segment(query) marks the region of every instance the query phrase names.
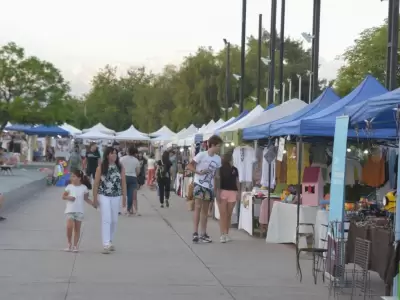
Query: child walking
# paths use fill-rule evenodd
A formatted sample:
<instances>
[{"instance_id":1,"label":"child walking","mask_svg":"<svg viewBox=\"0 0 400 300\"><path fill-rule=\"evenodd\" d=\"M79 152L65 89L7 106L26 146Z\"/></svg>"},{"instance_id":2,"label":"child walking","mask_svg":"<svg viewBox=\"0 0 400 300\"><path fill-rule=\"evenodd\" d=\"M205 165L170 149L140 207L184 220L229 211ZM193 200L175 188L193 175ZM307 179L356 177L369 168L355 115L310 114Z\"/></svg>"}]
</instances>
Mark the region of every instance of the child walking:
<instances>
[{"instance_id":1,"label":"child walking","mask_svg":"<svg viewBox=\"0 0 400 300\"><path fill-rule=\"evenodd\" d=\"M89 191L91 187L90 179L86 176L85 176L81 170L74 170L71 174L71 182L66 188L63 194L62 199L66 201L66 206L65 213L67 218L66 231L68 243L68 247L64 250L67 251L78 252L78 246L80 238L81 223L82 223L84 216L84 201L93 206L93 202L89 198ZM74 234L74 240L71 239Z\"/></svg>"}]
</instances>

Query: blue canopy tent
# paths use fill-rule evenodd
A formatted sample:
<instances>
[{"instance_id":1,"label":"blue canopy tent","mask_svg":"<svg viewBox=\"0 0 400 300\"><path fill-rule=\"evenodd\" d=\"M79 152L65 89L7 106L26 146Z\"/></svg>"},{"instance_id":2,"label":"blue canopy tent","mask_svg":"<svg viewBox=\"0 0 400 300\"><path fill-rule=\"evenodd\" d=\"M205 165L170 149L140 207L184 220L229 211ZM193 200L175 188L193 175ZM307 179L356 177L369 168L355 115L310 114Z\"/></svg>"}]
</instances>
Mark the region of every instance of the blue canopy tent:
<instances>
[{"instance_id":1,"label":"blue canopy tent","mask_svg":"<svg viewBox=\"0 0 400 300\"><path fill-rule=\"evenodd\" d=\"M377 129L384 128L397 128L398 116L397 114L400 103L400 88L396 89L379 96L368 99L364 105L354 105L347 108L346 111L351 117L351 121L352 127L361 128Z\"/></svg>"},{"instance_id":2,"label":"blue canopy tent","mask_svg":"<svg viewBox=\"0 0 400 300\"><path fill-rule=\"evenodd\" d=\"M316 100L302 109L291 115L274 121L273 122L248 128L243 129L243 140L252 140L265 138L270 136L270 131L272 127L279 126L281 124L305 118L328 107L340 99L329 86Z\"/></svg>"},{"instance_id":3,"label":"blue canopy tent","mask_svg":"<svg viewBox=\"0 0 400 300\"><path fill-rule=\"evenodd\" d=\"M26 132L24 131L28 130L32 128L32 125L12 124L14 125L8 126L6 127L5 130L10 131L15 131Z\"/></svg>"},{"instance_id":4,"label":"blue canopy tent","mask_svg":"<svg viewBox=\"0 0 400 300\"><path fill-rule=\"evenodd\" d=\"M344 114L347 106L364 102L369 98L383 94L388 91L372 76L368 75L361 84L345 97L321 111L302 119L282 124L270 129L270 135L273 136L291 135L308 136L334 136L336 117ZM375 132L375 137L378 137L377 132ZM354 135L350 131L349 136Z\"/></svg>"},{"instance_id":5,"label":"blue canopy tent","mask_svg":"<svg viewBox=\"0 0 400 300\"><path fill-rule=\"evenodd\" d=\"M49 126L41 125L36 127L32 127L29 129L23 131L28 135L48 136L64 136L64 137L69 135L69 132L57 126Z\"/></svg>"}]
</instances>

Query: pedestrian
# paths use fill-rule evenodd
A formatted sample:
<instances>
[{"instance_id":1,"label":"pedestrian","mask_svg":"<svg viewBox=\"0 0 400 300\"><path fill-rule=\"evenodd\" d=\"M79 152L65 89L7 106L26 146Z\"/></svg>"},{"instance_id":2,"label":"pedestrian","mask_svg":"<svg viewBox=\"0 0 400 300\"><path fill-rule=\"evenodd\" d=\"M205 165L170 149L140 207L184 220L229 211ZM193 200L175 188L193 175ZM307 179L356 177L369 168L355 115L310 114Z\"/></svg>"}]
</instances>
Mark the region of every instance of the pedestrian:
<instances>
[{"instance_id":1,"label":"pedestrian","mask_svg":"<svg viewBox=\"0 0 400 300\"><path fill-rule=\"evenodd\" d=\"M137 157L140 163L140 170L138 178L139 190L140 188L140 187L144 185L146 181L146 176L145 167L147 163L147 161L143 154L144 153L138 153Z\"/></svg>"},{"instance_id":2,"label":"pedestrian","mask_svg":"<svg viewBox=\"0 0 400 300\"><path fill-rule=\"evenodd\" d=\"M220 216L220 220L219 220L221 236L220 237L220 242L225 243L231 241L231 239L228 234L229 234L229 229L231 225L231 219L234 207L235 207L237 199L239 187L238 172L237 168L232 165L232 155L228 153L223 156L222 165L220 169L220 189L219 194L217 197L217 202L219 210Z\"/></svg>"},{"instance_id":3,"label":"pedestrian","mask_svg":"<svg viewBox=\"0 0 400 300\"><path fill-rule=\"evenodd\" d=\"M86 164L87 166L86 171L86 175L92 180L94 179L96 171L97 168L100 163L100 158L101 158L99 150L96 143L91 143L90 146L89 151L86 152Z\"/></svg>"},{"instance_id":4,"label":"pedestrian","mask_svg":"<svg viewBox=\"0 0 400 300\"><path fill-rule=\"evenodd\" d=\"M165 150L162 156L162 159L157 162L156 178L159 190L159 197L161 208L164 208L164 201L167 208L170 206L169 201L170 195L171 179L171 175L170 171L171 167L171 163L169 157L169 152Z\"/></svg>"},{"instance_id":5,"label":"pedestrian","mask_svg":"<svg viewBox=\"0 0 400 300\"><path fill-rule=\"evenodd\" d=\"M199 152L187 166L188 170L195 173L194 178L194 190L195 206L193 218L194 227L193 240L196 243L200 241L206 243L210 243L213 241L207 233L207 222L210 203L214 200L216 187L215 180L216 171L221 167L221 159L218 154L223 141L219 136L213 135L208 141L208 151ZM199 222L200 224L200 236L198 232Z\"/></svg>"},{"instance_id":6,"label":"pedestrian","mask_svg":"<svg viewBox=\"0 0 400 300\"><path fill-rule=\"evenodd\" d=\"M126 206L126 179L124 169L119 162L117 150L111 147L107 147L104 151L102 163L97 168L95 176L93 192L93 201L95 207L100 206L102 225L102 233L103 253L107 254L115 250L113 243L115 235L118 220L118 216L121 200L124 209Z\"/></svg>"},{"instance_id":7,"label":"pedestrian","mask_svg":"<svg viewBox=\"0 0 400 300\"><path fill-rule=\"evenodd\" d=\"M125 171L126 180L127 200L127 214L132 215L137 214L137 192L138 183L137 176L140 172L140 163L136 156L138 153L138 149L133 145L128 148L128 155L123 156L120 161Z\"/></svg>"},{"instance_id":8,"label":"pedestrian","mask_svg":"<svg viewBox=\"0 0 400 300\"><path fill-rule=\"evenodd\" d=\"M82 162L79 151L79 147L80 146L76 145L69 158L68 165L70 172L72 173L77 170L82 170Z\"/></svg>"},{"instance_id":9,"label":"pedestrian","mask_svg":"<svg viewBox=\"0 0 400 300\"><path fill-rule=\"evenodd\" d=\"M154 158L154 154L150 154L150 157L147 158L147 185L150 186L151 186L152 181L155 176L155 172L156 162Z\"/></svg>"},{"instance_id":10,"label":"pedestrian","mask_svg":"<svg viewBox=\"0 0 400 300\"><path fill-rule=\"evenodd\" d=\"M93 202L89 198L89 191L91 187L90 179L80 170L75 170L71 172L70 184L66 187L64 192L61 198L66 201L66 205L65 212L67 220L66 231L68 246L65 250L66 251L78 252L78 246L80 239L81 224L84 218L84 201L93 206ZM71 240L73 235L73 241Z\"/></svg>"}]
</instances>

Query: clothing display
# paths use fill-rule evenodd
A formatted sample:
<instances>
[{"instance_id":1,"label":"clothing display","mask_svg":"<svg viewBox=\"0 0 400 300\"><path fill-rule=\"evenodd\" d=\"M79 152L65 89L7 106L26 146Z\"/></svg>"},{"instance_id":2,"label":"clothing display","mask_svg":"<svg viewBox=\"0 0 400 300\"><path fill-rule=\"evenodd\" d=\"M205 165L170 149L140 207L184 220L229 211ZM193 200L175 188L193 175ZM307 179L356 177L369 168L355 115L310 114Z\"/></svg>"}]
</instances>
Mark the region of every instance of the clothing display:
<instances>
[{"instance_id":1,"label":"clothing display","mask_svg":"<svg viewBox=\"0 0 400 300\"><path fill-rule=\"evenodd\" d=\"M288 154L287 163L287 184L289 185L298 183L298 177L297 158L299 155L298 147L293 144L289 144L286 146L287 150L287 156ZM309 166L310 164L309 153L310 144L303 144L303 148L302 155L303 159L302 164L302 170L301 179L303 176L304 168Z\"/></svg>"},{"instance_id":2,"label":"clothing display","mask_svg":"<svg viewBox=\"0 0 400 300\"><path fill-rule=\"evenodd\" d=\"M275 187L276 183L276 159L275 159L270 163L266 160L265 156L268 151L268 148L265 148L263 152L262 174L261 181L261 186L273 189ZM271 178L270 178L269 177L269 167L271 164ZM269 178L270 182L271 185L269 185Z\"/></svg>"},{"instance_id":3,"label":"clothing display","mask_svg":"<svg viewBox=\"0 0 400 300\"><path fill-rule=\"evenodd\" d=\"M362 182L369 186L374 187L378 187L382 186L385 182L385 155L379 154L375 154L377 155L371 155L369 156L367 161L362 170Z\"/></svg>"},{"instance_id":4,"label":"clothing display","mask_svg":"<svg viewBox=\"0 0 400 300\"><path fill-rule=\"evenodd\" d=\"M390 186L393 190L396 186L396 184L397 176L396 178L397 170L395 170L396 165L397 157L396 149L392 148L389 150L388 157L389 155L388 168L389 176Z\"/></svg>"},{"instance_id":5,"label":"clothing display","mask_svg":"<svg viewBox=\"0 0 400 300\"><path fill-rule=\"evenodd\" d=\"M358 160L351 158L347 158L346 161L345 185L354 186L356 182L358 182L362 181L364 172L360 163ZM331 164L328 168L328 182L330 183L332 169L332 165Z\"/></svg>"},{"instance_id":6,"label":"clothing display","mask_svg":"<svg viewBox=\"0 0 400 300\"><path fill-rule=\"evenodd\" d=\"M238 169L239 173L239 181L242 182L252 182L253 180L253 164L256 162L255 157L256 157L254 148L253 148L249 146L244 146L242 147L236 147L233 152L233 165Z\"/></svg>"},{"instance_id":7,"label":"clothing display","mask_svg":"<svg viewBox=\"0 0 400 300\"><path fill-rule=\"evenodd\" d=\"M287 155L283 155L283 160L281 161L276 161L276 182L277 184L284 183L286 184L287 178Z\"/></svg>"}]
</instances>

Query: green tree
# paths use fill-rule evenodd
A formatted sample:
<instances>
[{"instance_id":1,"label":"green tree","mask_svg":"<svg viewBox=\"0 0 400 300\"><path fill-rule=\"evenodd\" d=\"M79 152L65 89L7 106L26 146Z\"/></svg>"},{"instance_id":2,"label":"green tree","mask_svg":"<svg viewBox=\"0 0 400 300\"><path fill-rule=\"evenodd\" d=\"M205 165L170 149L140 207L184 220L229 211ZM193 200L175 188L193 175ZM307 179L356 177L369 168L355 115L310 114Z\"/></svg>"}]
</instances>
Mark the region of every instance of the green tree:
<instances>
[{"instance_id":1,"label":"green tree","mask_svg":"<svg viewBox=\"0 0 400 300\"><path fill-rule=\"evenodd\" d=\"M18 123L29 124L56 124L64 122L68 117L69 111L65 109L65 100L68 96L69 86L64 80L59 70L55 68L53 64L32 56L26 58L24 49L18 46L14 43L10 43L0 48L0 133L9 121Z\"/></svg>"},{"instance_id":2,"label":"green tree","mask_svg":"<svg viewBox=\"0 0 400 300\"><path fill-rule=\"evenodd\" d=\"M94 77L91 90L85 98L87 113L87 120L90 125L100 122L107 126L116 130L123 130L133 123L138 129L147 132L155 131L164 124L176 131L193 124L199 127L212 119L216 120L226 115L221 108L225 108L227 101L229 107L233 107L228 117L239 115L238 110L235 105L239 103L239 82L233 78L233 74L240 74L240 48L236 45L231 45L231 82L230 99L226 99L225 93L226 67L226 52L224 48L217 53L209 47L199 47L196 53L186 56L179 67L170 65L166 66L160 74L153 74L148 72L143 68L134 69L119 77L115 68L108 66ZM286 38L284 79L292 78L292 97L296 96L299 87L296 74L303 74L303 99L308 95L308 80L305 74L310 65L310 52L303 48L302 42ZM257 51L258 44L256 38L249 36L246 55L245 101L244 107L249 110L255 107L256 103L251 99L256 95L258 62ZM265 96L264 87L268 87L268 66L262 66L261 80L262 82L261 105L265 107ZM262 44L262 56L266 57L269 52L269 43L266 39ZM278 87L278 66L276 66L276 75L275 86Z\"/></svg>"},{"instance_id":3,"label":"green tree","mask_svg":"<svg viewBox=\"0 0 400 300\"><path fill-rule=\"evenodd\" d=\"M385 78L387 47L387 23L385 20L384 24L378 27L374 27L364 30L356 40L354 44L345 51L340 57L345 61L345 65L340 68L336 79L334 85L336 91L340 96L344 96L353 90L364 79L367 74L371 74L384 84Z\"/></svg>"}]
</instances>

